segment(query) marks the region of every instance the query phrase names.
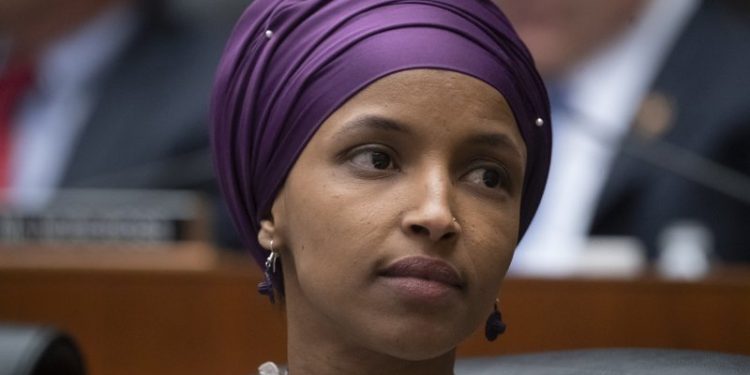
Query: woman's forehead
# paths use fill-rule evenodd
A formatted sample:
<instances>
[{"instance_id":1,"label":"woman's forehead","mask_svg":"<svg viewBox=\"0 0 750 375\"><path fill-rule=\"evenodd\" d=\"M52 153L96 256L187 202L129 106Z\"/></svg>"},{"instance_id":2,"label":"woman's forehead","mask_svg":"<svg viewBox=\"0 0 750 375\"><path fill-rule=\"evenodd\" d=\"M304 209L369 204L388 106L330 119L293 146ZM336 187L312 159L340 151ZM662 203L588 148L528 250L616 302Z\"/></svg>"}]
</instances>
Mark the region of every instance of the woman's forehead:
<instances>
[{"instance_id":1,"label":"woman's forehead","mask_svg":"<svg viewBox=\"0 0 750 375\"><path fill-rule=\"evenodd\" d=\"M464 94L455 98L456 101L464 101L468 102L472 100L492 101L506 108L508 106L500 92L488 84L467 74L450 70L436 69L409 69L390 74L375 81L362 90L357 96L372 96L396 95L404 97L415 94L431 94L439 89ZM415 96L415 100L420 98Z\"/></svg>"},{"instance_id":2,"label":"woman's forehead","mask_svg":"<svg viewBox=\"0 0 750 375\"><path fill-rule=\"evenodd\" d=\"M451 71L431 69L414 69L391 74L374 82L342 105L331 117L334 121L343 122L370 116L376 116L406 123L465 121L474 124L505 124L512 125L512 133L522 142L512 111L501 93L489 85L471 76Z\"/></svg>"}]
</instances>

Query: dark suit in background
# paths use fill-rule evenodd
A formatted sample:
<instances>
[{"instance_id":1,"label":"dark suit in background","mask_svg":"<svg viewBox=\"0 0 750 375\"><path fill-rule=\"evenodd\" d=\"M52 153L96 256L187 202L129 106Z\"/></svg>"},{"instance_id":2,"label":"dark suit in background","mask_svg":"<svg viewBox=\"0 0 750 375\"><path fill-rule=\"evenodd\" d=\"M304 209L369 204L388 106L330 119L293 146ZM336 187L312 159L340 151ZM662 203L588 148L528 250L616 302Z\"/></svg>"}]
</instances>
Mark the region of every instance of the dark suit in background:
<instances>
[{"instance_id":1,"label":"dark suit in background","mask_svg":"<svg viewBox=\"0 0 750 375\"><path fill-rule=\"evenodd\" d=\"M734 12L720 1L705 0L680 37L661 70L651 90L662 94L672 102L673 125L656 139L660 142L665 142L690 151L750 177L750 20L747 15ZM613 163L608 180L602 193L591 231L595 235L635 235L643 241L650 257L655 257L659 248L659 237L664 229L681 221L688 220L700 222L712 232L716 254L720 260L731 262L750 262L750 204L692 182L666 169L658 167L628 153L620 153Z\"/></svg>"},{"instance_id":2,"label":"dark suit in background","mask_svg":"<svg viewBox=\"0 0 750 375\"><path fill-rule=\"evenodd\" d=\"M142 5L144 20L143 26L104 82L98 104L79 141L62 183L62 187L102 187L198 190L208 198L212 208L214 241L222 247L235 248L239 245L214 181L207 131L209 96L215 70L230 24L222 25L216 20L197 27L170 16L168 8L157 1Z\"/></svg>"},{"instance_id":3,"label":"dark suit in background","mask_svg":"<svg viewBox=\"0 0 750 375\"><path fill-rule=\"evenodd\" d=\"M215 67L221 50L222 36L195 29L170 17L162 7L153 5L141 5L143 21L140 28L103 79L95 107L79 138L62 182L63 187L177 188L208 189L212 182L207 136L208 97Z\"/></svg>"},{"instance_id":4,"label":"dark suit in background","mask_svg":"<svg viewBox=\"0 0 750 375\"><path fill-rule=\"evenodd\" d=\"M207 19L205 23L186 22L161 1L134 1L139 20L136 32L99 79L93 109L73 143L72 151L62 173L59 188L172 189L196 190L208 197L215 221L216 241L223 246L236 246L235 237L220 202L212 171L207 129L209 97L215 69L231 23Z\"/></svg>"}]
</instances>

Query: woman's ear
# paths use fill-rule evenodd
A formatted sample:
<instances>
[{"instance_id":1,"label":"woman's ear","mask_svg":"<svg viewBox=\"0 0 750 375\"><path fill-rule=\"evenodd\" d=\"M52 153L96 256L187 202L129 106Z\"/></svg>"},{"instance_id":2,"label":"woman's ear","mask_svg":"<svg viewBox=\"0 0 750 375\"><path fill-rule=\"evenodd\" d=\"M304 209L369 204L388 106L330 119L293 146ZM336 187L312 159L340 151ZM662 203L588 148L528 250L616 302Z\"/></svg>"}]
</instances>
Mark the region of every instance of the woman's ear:
<instances>
[{"instance_id":1,"label":"woman's ear","mask_svg":"<svg viewBox=\"0 0 750 375\"><path fill-rule=\"evenodd\" d=\"M258 242L266 249L271 251L271 242L273 239L273 250L278 252L282 248L284 247L284 219L285 215L284 204L285 190L282 188L275 199L270 212L264 219L260 221L260 229L258 233Z\"/></svg>"},{"instance_id":2,"label":"woman's ear","mask_svg":"<svg viewBox=\"0 0 750 375\"><path fill-rule=\"evenodd\" d=\"M275 235L276 230L273 218L267 219L261 220L260 225L260 229L258 233L258 242L266 249L270 251L271 249L271 241L274 240L274 250L278 249L278 240Z\"/></svg>"}]
</instances>

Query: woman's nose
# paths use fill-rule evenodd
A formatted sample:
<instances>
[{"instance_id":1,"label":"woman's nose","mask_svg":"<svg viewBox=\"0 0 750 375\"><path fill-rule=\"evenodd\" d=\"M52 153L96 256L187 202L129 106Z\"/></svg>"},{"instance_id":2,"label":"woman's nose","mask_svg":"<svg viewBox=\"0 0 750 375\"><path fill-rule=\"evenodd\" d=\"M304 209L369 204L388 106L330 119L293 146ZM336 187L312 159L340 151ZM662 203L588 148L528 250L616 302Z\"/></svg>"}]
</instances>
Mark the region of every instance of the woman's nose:
<instances>
[{"instance_id":1,"label":"woman's nose","mask_svg":"<svg viewBox=\"0 0 750 375\"><path fill-rule=\"evenodd\" d=\"M451 204L451 198L453 186L451 180L439 173L432 173L411 184L414 188L410 195L415 203L404 215L402 223L402 230L409 236L423 236L434 242L455 238L460 231L460 225L454 216Z\"/></svg>"}]
</instances>

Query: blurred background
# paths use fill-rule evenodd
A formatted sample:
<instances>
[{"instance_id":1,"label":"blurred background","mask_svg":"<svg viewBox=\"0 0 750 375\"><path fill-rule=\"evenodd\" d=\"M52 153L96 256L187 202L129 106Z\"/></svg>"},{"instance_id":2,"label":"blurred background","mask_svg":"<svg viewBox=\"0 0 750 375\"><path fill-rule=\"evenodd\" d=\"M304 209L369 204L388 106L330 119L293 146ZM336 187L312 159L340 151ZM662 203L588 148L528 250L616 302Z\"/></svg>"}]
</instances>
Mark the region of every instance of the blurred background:
<instances>
[{"instance_id":1,"label":"blurred background","mask_svg":"<svg viewBox=\"0 0 750 375\"><path fill-rule=\"evenodd\" d=\"M24 1L10 0L0 3L0 64L2 68L0 109L0 243L19 245L34 243L57 245L69 243L122 244L166 243L201 240L226 248L239 247L217 195L208 146L207 119L211 81L226 37L244 4L238 1L160 1L116 0Z\"/></svg>"},{"instance_id":2,"label":"blurred background","mask_svg":"<svg viewBox=\"0 0 750 375\"><path fill-rule=\"evenodd\" d=\"M750 240L745 233L750 224L750 110L750 77L745 66L750 60L747 4L736 2L689 0L620 0L604 2L589 0L534 0L519 2L498 0L529 47L549 88L555 138L549 184L536 219L513 260L515 272L571 274L586 268L609 273L627 273L654 262L665 274L695 278L707 270L712 262L741 263L750 262Z\"/></svg>"},{"instance_id":3,"label":"blurred background","mask_svg":"<svg viewBox=\"0 0 750 375\"><path fill-rule=\"evenodd\" d=\"M91 374L249 374L264 360L284 361L283 309L270 305L254 291L261 274L243 253L219 197L211 169L207 127L209 95L213 74L228 33L248 1L230 0L0 0L0 324L52 325L68 332L78 341ZM548 86L553 113L554 149L548 188L535 221L519 247L500 300L510 332L492 346L476 335L458 350L461 357L575 348L630 346L713 350L750 354L750 86L750 6L742 0L497 0L529 47Z\"/></svg>"}]
</instances>

